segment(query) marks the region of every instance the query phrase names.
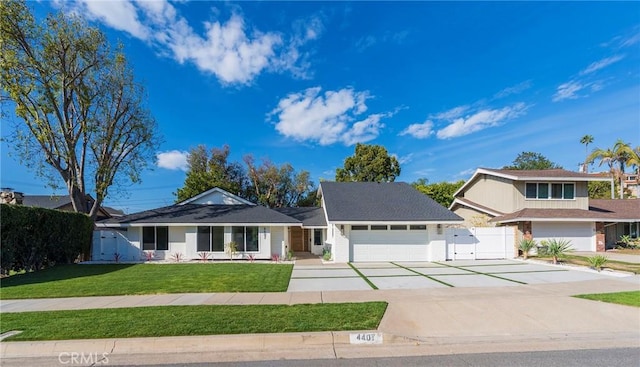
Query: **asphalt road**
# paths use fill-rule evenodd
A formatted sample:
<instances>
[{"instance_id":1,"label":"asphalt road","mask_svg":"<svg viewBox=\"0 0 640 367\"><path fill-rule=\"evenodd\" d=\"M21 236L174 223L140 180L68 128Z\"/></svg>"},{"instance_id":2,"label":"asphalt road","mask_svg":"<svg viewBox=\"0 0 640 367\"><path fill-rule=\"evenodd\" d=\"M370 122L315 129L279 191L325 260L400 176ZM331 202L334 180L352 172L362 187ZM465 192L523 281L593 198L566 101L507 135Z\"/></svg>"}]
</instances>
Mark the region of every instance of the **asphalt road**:
<instances>
[{"instance_id":1,"label":"asphalt road","mask_svg":"<svg viewBox=\"0 0 640 367\"><path fill-rule=\"evenodd\" d=\"M621 349L603 349L525 352L474 354L461 354L453 355L360 359L283 360L274 361L211 363L155 365L165 367L198 367L202 366L229 367L241 366L252 367L343 367L424 367L456 366L519 367L586 367L590 366L625 367L629 366L634 367L640 366L640 348L625 348Z\"/></svg>"}]
</instances>

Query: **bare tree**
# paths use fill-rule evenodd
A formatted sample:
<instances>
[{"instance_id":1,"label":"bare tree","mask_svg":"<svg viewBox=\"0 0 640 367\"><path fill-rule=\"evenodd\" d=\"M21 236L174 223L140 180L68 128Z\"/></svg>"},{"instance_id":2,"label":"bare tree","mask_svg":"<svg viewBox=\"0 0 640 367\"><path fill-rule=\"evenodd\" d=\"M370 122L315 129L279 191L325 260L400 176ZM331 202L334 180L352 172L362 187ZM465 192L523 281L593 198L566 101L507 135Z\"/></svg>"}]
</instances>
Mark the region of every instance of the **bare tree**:
<instances>
[{"instance_id":1,"label":"bare tree","mask_svg":"<svg viewBox=\"0 0 640 367\"><path fill-rule=\"evenodd\" d=\"M100 30L89 26L77 16L60 14L48 16L42 24L37 23L25 3L21 1L1 1L0 6L0 78L3 104L15 104L15 113L21 122L15 125L15 134L10 138L15 152L23 162L55 186L60 177L64 181L76 212L88 213L94 219L111 186L123 181L138 182L142 170L152 158L158 143L155 121L144 105L144 88L136 82L121 47L113 50ZM91 185L96 196L90 208L87 197Z\"/></svg>"}]
</instances>

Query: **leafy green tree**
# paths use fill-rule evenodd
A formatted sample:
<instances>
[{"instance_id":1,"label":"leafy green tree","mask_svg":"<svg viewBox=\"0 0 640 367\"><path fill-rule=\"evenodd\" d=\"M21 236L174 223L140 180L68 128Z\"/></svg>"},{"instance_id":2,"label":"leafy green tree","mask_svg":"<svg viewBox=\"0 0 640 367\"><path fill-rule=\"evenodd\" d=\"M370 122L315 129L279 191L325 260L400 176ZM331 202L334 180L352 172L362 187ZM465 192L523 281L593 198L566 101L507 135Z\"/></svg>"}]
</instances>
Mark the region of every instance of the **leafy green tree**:
<instances>
[{"instance_id":1,"label":"leafy green tree","mask_svg":"<svg viewBox=\"0 0 640 367\"><path fill-rule=\"evenodd\" d=\"M584 145L585 145L585 158L584 167L585 173L588 172L588 163L589 165L588 158L589 154L588 151L588 145L592 143L594 139L592 135L585 135L581 138L580 143Z\"/></svg>"},{"instance_id":2,"label":"leafy green tree","mask_svg":"<svg viewBox=\"0 0 640 367\"><path fill-rule=\"evenodd\" d=\"M464 184L464 180L460 180L456 182L443 182L428 184L428 179L421 178L412 184L416 189L432 198L434 200L443 206L448 208L454 200L454 193Z\"/></svg>"},{"instance_id":3,"label":"leafy green tree","mask_svg":"<svg viewBox=\"0 0 640 367\"><path fill-rule=\"evenodd\" d=\"M254 200L258 203L270 207L284 207L297 205L300 203L306 203L306 200L311 197L316 189L310 178L309 172L305 171L296 172L290 163L286 163L278 167L268 159L264 159L261 165L257 165L252 155L247 155L243 158L247 166L249 180L251 184L251 189Z\"/></svg>"},{"instance_id":4,"label":"leafy green tree","mask_svg":"<svg viewBox=\"0 0 640 367\"><path fill-rule=\"evenodd\" d=\"M551 161L541 154L536 152L521 152L514 160L511 165L502 167L504 169L519 170L534 170L557 169L562 169L561 166Z\"/></svg>"},{"instance_id":5,"label":"leafy green tree","mask_svg":"<svg viewBox=\"0 0 640 367\"><path fill-rule=\"evenodd\" d=\"M594 199L610 199L612 196L611 186L610 182L602 181L588 181L588 190L589 198ZM614 185L617 187L617 184Z\"/></svg>"},{"instance_id":6,"label":"leafy green tree","mask_svg":"<svg viewBox=\"0 0 640 367\"><path fill-rule=\"evenodd\" d=\"M335 179L338 182L393 182L397 176L399 176L401 171L399 163L395 156L390 156L385 148L380 145L370 145L358 143L355 148L355 154L345 159L343 168L337 168Z\"/></svg>"},{"instance_id":7,"label":"leafy green tree","mask_svg":"<svg viewBox=\"0 0 640 367\"><path fill-rule=\"evenodd\" d=\"M61 14L49 15L43 23L37 23L24 1L0 1L0 100L15 107L16 120L15 131L10 138L14 151L21 161L54 187L58 187L61 178L65 184L76 212L87 213L94 220L110 188L128 181L138 182L142 171L153 158L158 142L155 120L144 104L145 91L135 80L132 71L121 48L113 50L103 33L98 29L89 26L77 16ZM95 202L89 208L87 197L88 192L95 193Z\"/></svg>"},{"instance_id":8,"label":"leafy green tree","mask_svg":"<svg viewBox=\"0 0 640 367\"><path fill-rule=\"evenodd\" d=\"M177 198L176 201L180 202L197 195L212 188L217 187L242 197L247 197L247 189L248 179L242 165L236 162L229 162L230 147L226 145L221 148L213 148L208 155L206 146L200 145L190 150L188 158L188 169L183 188L178 189L175 194Z\"/></svg>"}]
</instances>

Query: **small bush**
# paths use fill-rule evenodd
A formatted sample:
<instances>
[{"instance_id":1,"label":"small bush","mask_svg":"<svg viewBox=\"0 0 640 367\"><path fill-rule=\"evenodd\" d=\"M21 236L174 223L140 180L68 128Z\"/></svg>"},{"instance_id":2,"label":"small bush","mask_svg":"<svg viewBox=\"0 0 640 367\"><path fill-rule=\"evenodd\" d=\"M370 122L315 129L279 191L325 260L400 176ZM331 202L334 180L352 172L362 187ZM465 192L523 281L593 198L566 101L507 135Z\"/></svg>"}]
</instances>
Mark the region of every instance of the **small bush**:
<instances>
[{"instance_id":1,"label":"small bush","mask_svg":"<svg viewBox=\"0 0 640 367\"><path fill-rule=\"evenodd\" d=\"M551 256L554 264L557 264L559 258L563 258L566 257L567 253L573 251L571 245L571 241L567 240L559 239L552 239L548 241L546 253L547 256Z\"/></svg>"},{"instance_id":2,"label":"small bush","mask_svg":"<svg viewBox=\"0 0 640 367\"><path fill-rule=\"evenodd\" d=\"M519 244L518 248L522 251L523 257L526 260L528 257L529 252L535 247L537 246L536 242L532 239L522 239Z\"/></svg>"},{"instance_id":3,"label":"small bush","mask_svg":"<svg viewBox=\"0 0 640 367\"><path fill-rule=\"evenodd\" d=\"M591 257L587 258L587 260L591 267L592 267L598 271L601 271L602 267L608 260L608 258L602 255L596 255Z\"/></svg>"}]
</instances>

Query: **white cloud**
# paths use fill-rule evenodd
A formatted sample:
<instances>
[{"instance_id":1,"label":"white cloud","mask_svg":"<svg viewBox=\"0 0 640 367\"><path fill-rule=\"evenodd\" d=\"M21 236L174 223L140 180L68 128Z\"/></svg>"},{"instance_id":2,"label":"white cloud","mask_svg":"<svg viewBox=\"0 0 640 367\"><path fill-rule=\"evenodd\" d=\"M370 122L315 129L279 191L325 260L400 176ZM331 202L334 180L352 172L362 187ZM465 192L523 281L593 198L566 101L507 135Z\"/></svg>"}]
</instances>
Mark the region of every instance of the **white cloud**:
<instances>
[{"instance_id":1,"label":"white cloud","mask_svg":"<svg viewBox=\"0 0 640 367\"><path fill-rule=\"evenodd\" d=\"M433 128L433 121L428 120L423 123L411 124L401 132L400 131L400 136L406 135L410 135L414 137L414 138L423 139L428 137L434 133Z\"/></svg>"},{"instance_id":2,"label":"white cloud","mask_svg":"<svg viewBox=\"0 0 640 367\"><path fill-rule=\"evenodd\" d=\"M187 161L188 157L188 152L175 150L169 151L156 153L158 167L167 169L172 170L179 170L188 171L188 165Z\"/></svg>"},{"instance_id":3,"label":"white cloud","mask_svg":"<svg viewBox=\"0 0 640 367\"><path fill-rule=\"evenodd\" d=\"M367 110L366 101L369 97L369 91L358 92L349 87L336 91L327 91L322 95L320 87L314 87L298 93L292 93L280 100L277 107L268 114L268 119L275 120L276 131L285 136L300 141L312 141L317 142L321 145L328 145L338 142L348 145L369 141L376 138L383 127L381 120L392 115L392 113L383 113L360 116Z\"/></svg>"},{"instance_id":4,"label":"white cloud","mask_svg":"<svg viewBox=\"0 0 640 367\"><path fill-rule=\"evenodd\" d=\"M78 4L80 8L86 10L81 13L87 16L91 19L98 20L115 29L127 32L137 38L145 40L149 38L149 31L139 20L137 12L134 3L128 0L116 1L100 1L80 0Z\"/></svg>"},{"instance_id":5,"label":"white cloud","mask_svg":"<svg viewBox=\"0 0 640 367\"><path fill-rule=\"evenodd\" d=\"M494 95L494 99L495 97L497 99L506 97L510 95L522 93L524 91L530 88L531 88L532 84L531 80L527 80L527 81L522 82L512 86L505 88Z\"/></svg>"},{"instance_id":6,"label":"white cloud","mask_svg":"<svg viewBox=\"0 0 640 367\"><path fill-rule=\"evenodd\" d=\"M613 55L613 56L602 59L591 64L586 68L580 72L580 75L584 75L589 74L604 68L623 59L625 55Z\"/></svg>"},{"instance_id":7,"label":"white cloud","mask_svg":"<svg viewBox=\"0 0 640 367\"><path fill-rule=\"evenodd\" d=\"M462 116L472 107L468 105L462 105L457 107L456 107L446 111L433 115L430 116L431 118L441 120L448 120L457 118Z\"/></svg>"},{"instance_id":8,"label":"white cloud","mask_svg":"<svg viewBox=\"0 0 640 367\"><path fill-rule=\"evenodd\" d=\"M556 102L568 99L574 99L578 98L577 93L587 87L578 81L573 80L562 84L557 87L557 91L552 98L552 102Z\"/></svg>"},{"instance_id":9,"label":"white cloud","mask_svg":"<svg viewBox=\"0 0 640 367\"><path fill-rule=\"evenodd\" d=\"M392 156L396 158L399 164L402 165L406 163L408 163L413 160L414 153L410 153L404 156L399 156L396 154L392 154Z\"/></svg>"},{"instance_id":10,"label":"white cloud","mask_svg":"<svg viewBox=\"0 0 640 367\"><path fill-rule=\"evenodd\" d=\"M478 111L468 116L458 118L444 128L437 131L436 135L440 139L447 139L467 135L490 127L497 126L507 121L518 117L524 114L528 106L521 102L510 106L499 109L486 109Z\"/></svg>"},{"instance_id":11,"label":"white cloud","mask_svg":"<svg viewBox=\"0 0 640 367\"><path fill-rule=\"evenodd\" d=\"M118 1L63 0L59 5L65 7L99 21L112 28L123 31L150 44L162 55L173 58L180 63L191 62L201 71L215 75L223 85L238 84L249 84L260 74L267 71L280 73L290 72L297 78L307 78L310 66L308 52L302 51L303 46L309 42L318 38L324 29L321 19L316 16L300 21L294 22L292 34L287 36L279 32L265 32L249 27L240 13L234 13L225 21L219 20L204 22L204 33L198 33L185 17L181 16L176 8L167 0L139 1L124 0Z\"/></svg>"}]
</instances>

